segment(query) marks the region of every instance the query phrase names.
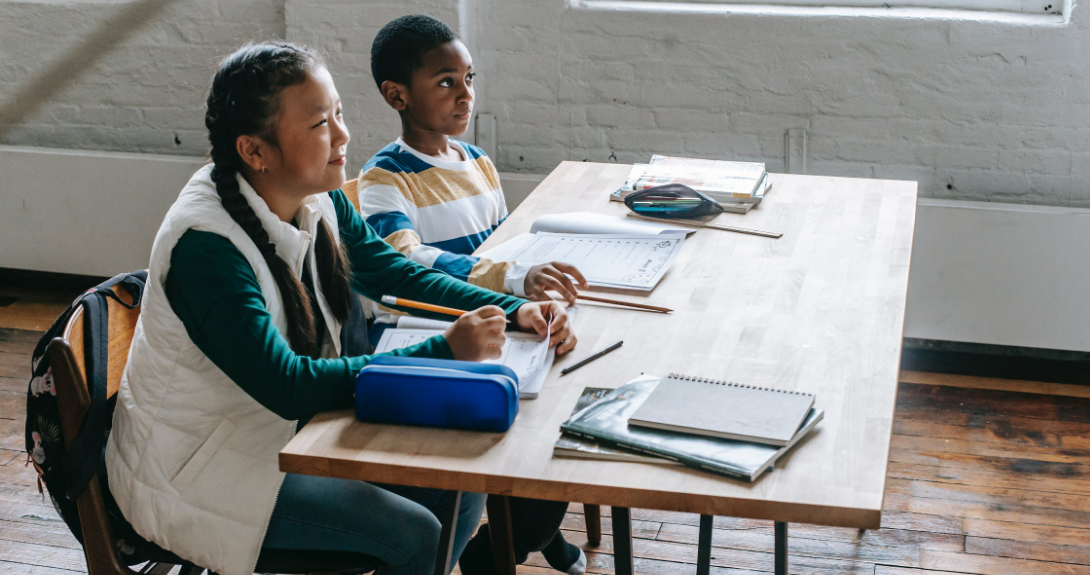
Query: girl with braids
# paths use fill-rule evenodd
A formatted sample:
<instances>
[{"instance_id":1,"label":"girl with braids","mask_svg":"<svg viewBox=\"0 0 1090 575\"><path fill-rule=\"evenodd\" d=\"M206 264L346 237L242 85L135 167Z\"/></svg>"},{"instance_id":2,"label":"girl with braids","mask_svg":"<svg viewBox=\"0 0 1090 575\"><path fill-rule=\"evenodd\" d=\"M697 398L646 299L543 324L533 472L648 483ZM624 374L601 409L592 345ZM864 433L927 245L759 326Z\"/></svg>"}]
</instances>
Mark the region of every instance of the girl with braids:
<instances>
[{"instance_id":1,"label":"girl with braids","mask_svg":"<svg viewBox=\"0 0 1090 575\"><path fill-rule=\"evenodd\" d=\"M417 264L391 248L362 220L341 191L348 134L341 117L339 96L329 73L316 53L287 43L246 45L220 63L209 92L206 119L213 163L195 173L167 214L153 244L147 289L120 389L106 459L111 491L123 514L140 535L194 563L224 575L251 574L262 548L347 551L371 555L382 561L381 574L432 575L440 528L435 514L449 496L445 492L280 473L277 454L302 423L318 412L352 406L354 376L372 356L343 357L340 335L353 289L375 300L383 293L475 311L460 317L446 333L394 354L478 361L498 357L506 322L545 335L551 317L553 342L563 354L576 344L564 311L557 303L534 303L478 288ZM485 498L464 493L454 540L455 561L478 523Z\"/></svg>"}]
</instances>

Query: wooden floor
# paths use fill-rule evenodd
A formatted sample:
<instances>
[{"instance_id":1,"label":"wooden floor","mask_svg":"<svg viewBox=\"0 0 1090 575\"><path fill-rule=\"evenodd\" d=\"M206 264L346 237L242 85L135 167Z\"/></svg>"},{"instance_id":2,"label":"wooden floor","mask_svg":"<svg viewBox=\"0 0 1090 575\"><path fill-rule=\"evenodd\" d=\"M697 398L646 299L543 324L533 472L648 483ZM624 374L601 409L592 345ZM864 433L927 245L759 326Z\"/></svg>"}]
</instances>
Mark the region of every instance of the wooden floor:
<instances>
[{"instance_id":1,"label":"wooden floor","mask_svg":"<svg viewBox=\"0 0 1090 575\"><path fill-rule=\"evenodd\" d=\"M790 572L803 574L936 575L953 573L1039 575L1090 574L1090 396L1090 387L1040 386L1024 382L985 381L930 374L906 374L899 389L882 530L868 531L800 525L790 526ZM58 574L84 571L82 552L48 502L38 493L33 467L26 467L23 446L24 407L30 354L39 332L0 328L0 574ZM695 570L698 516L680 513L633 510L636 566L641 575L693 574ZM772 571L773 528L769 522L716 518L711 569L714 575L747 575ZM565 537L586 549L591 573L613 573L608 519L602 545L594 549L586 545L584 519L579 506L573 504L563 526ZM519 573L536 575L551 572L538 554ZM6 314L0 306L0 326Z\"/></svg>"}]
</instances>

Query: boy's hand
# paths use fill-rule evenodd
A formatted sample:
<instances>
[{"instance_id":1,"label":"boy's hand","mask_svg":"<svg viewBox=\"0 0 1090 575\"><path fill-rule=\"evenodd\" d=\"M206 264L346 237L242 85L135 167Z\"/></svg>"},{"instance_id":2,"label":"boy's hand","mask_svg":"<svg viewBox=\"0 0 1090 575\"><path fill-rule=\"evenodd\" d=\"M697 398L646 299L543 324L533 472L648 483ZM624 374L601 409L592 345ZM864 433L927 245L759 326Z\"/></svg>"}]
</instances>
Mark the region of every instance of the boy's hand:
<instances>
[{"instance_id":1,"label":"boy's hand","mask_svg":"<svg viewBox=\"0 0 1090 575\"><path fill-rule=\"evenodd\" d=\"M559 356L566 353L575 347L577 339L573 331L564 307L557 301L548 302L533 302L522 305L517 311L517 325L521 330L534 332L543 337L550 331L550 321L551 329L550 346L557 345L556 352Z\"/></svg>"},{"instance_id":2,"label":"boy's hand","mask_svg":"<svg viewBox=\"0 0 1090 575\"><path fill-rule=\"evenodd\" d=\"M578 288L587 289L588 285L587 280L575 266L561 262L551 262L531 267L524 280L524 290L528 298L534 301L553 301L545 291L552 290L556 291L570 304L574 306L578 292L576 285L572 280L573 277L578 283Z\"/></svg>"},{"instance_id":3,"label":"boy's hand","mask_svg":"<svg viewBox=\"0 0 1090 575\"><path fill-rule=\"evenodd\" d=\"M485 306L461 316L443 333L456 360L473 361L480 361L499 358L505 341L506 318L503 309L497 306Z\"/></svg>"}]
</instances>

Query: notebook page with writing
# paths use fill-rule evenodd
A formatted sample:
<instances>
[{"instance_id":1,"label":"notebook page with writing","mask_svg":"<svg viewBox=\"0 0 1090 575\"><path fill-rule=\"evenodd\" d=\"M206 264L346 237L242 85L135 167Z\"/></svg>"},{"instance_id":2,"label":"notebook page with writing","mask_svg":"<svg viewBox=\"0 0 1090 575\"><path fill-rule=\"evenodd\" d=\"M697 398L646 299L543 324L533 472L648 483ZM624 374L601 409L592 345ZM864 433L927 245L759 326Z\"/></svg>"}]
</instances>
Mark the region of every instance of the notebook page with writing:
<instances>
[{"instance_id":1,"label":"notebook page with writing","mask_svg":"<svg viewBox=\"0 0 1090 575\"><path fill-rule=\"evenodd\" d=\"M814 396L806 393L777 390L674 374L660 382L654 391L629 420L630 425L737 440L756 442L779 446L787 445L814 404Z\"/></svg>"},{"instance_id":2,"label":"notebook page with writing","mask_svg":"<svg viewBox=\"0 0 1090 575\"><path fill-rule=\"evenodd\" d=\"M505 365L515 371L519 379L519 394L521 399L534 399L539 395L555 359L555 346L548 347L549 336L542 338L536 334L524 332L507 332L501 358L494 360L487 360L482 363L497 363ZM405 317L398 320L397 328L387 329L376 346L375 353L383 353L417 344L431 337L442 334L452 323L424 318ZM569 307L566 311L570 322L575 322L579 307Z\"/></svg>"}]
</instances>

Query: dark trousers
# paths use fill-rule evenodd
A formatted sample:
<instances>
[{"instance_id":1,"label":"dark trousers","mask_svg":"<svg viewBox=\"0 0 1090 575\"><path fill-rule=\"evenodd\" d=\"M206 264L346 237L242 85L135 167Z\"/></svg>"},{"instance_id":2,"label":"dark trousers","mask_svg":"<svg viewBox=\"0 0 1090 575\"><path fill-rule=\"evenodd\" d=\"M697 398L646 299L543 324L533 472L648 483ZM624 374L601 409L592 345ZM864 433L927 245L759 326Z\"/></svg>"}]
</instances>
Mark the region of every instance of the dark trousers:
<instances>
[{"instance_id":1,"label":"dark trousers","mask_svg":"<svg viewBox=\"0 0 1090 575\"><path fill-rule=\"evenodd\" d=\"M512 532L516 562L520 564L525 562L531 552L542 551L557 536L569 503L514 497L510 497L510 507ZM489 527L487 524L482 526L476 535L467 546L459 563L463 575L495 575Z\"/></svg>"}]
</instances>

